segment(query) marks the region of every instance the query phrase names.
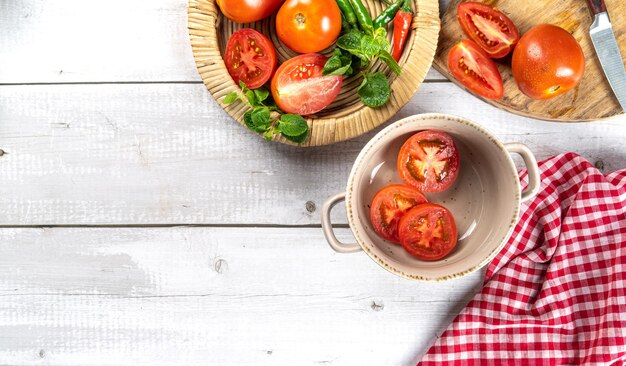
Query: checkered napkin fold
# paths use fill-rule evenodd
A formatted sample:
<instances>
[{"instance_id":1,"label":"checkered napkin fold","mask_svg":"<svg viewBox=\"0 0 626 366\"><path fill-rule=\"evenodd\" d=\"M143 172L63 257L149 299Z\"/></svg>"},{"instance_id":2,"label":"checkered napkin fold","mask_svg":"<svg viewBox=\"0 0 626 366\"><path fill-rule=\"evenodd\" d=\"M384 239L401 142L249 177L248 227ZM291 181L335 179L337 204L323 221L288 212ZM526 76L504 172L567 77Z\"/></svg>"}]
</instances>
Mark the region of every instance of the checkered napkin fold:
<instances>
[{"instance_id":1,"label":"checkered napkin fold","mask_svg":"<svg viewBox=\"0 0 626 366\"><path fill-rule=\"evenodd\" d=\"M541 187L538 196L522 204L520 220L507 244L488 267L484 286L429 350L418 365L626 365L626 170L618 171L605 176L586 160L572 152L556 156L540 163ZM526 172L522 172L522 186L527 184Z\"/></svg>"}]
</instances>

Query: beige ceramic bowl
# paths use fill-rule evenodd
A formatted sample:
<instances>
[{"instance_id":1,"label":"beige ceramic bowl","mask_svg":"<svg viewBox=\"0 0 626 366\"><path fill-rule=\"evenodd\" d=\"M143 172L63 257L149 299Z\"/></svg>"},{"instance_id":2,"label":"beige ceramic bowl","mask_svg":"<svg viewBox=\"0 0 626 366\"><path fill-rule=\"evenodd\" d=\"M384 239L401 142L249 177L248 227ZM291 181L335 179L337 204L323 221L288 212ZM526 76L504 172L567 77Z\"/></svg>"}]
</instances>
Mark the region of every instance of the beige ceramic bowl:
<instances>
[{"instance_id":1,"label":"beige ceramic bowl","mask_svg":"<svg viewBox=\"0 0 626 366\"><path fill-rule=\"evenodd\" d=\"M535 157L526 146L518 143L503 144L492 134L477 124L459 117L439 114L423 114L406 118L387 127L370 140L357 157L350 174L345 192L328 199L322 210L322 225L327 241L335 251L345 253L363 250L377 263L392 273L409 279L438 281L461 277L475 271L490 262L508 240L518 219L521 202L536 195L539 185L538 167ZM423 261L410 256L401 246L387 241L378 236L372 228L369 217L369 205L375 194L386 185L402 182L397 173L396 165L399 149L408 138L417 132L429 129L445 131L454 138L460 157L460 173L454 184L444 192L426 195L429 201L443 205L453 213L457 225L459 238L456 248L446 257L437 261ZM332 206L345 199L348 222L358 243L348 244L339 242L333 232L330 216ZM523 158L529 173L529 185L525 191L521 192L518 174L510 153L517 153Z\"/></svg>"}]
</instances>

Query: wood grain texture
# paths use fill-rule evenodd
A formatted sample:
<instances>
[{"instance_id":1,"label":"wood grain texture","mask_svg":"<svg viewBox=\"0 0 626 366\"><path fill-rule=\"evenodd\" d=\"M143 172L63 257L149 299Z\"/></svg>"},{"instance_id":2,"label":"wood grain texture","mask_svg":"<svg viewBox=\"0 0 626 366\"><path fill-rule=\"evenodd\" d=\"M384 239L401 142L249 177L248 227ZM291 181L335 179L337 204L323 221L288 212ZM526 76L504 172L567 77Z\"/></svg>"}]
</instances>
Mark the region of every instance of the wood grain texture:
<instances>
[{"instance_id":1,"label":"wood grain texture","mask_svg":"<svg viewBox=\"0 0 626 366\"><path fill-rule=\"evenodd\" d=\"M268 364L301 365L328 364L351 365L413 365L431 342L481 285L482 273L446 283L417 283L390 275L363 254L337 255L326 245L319 229L189 228L149 229L58 229L5 229L0 231L0 320L0 363L15 365L136 365L140 364L159 365L264 365Z\"/></svg>"},{"instance_id":2,"label":"wood grain texture","mask_svg":"<svg viewBox=\"0 0 626 366\"><path fill-rule=\"evenodd\" d=\"M311 149L300 149L263 141L232 121L200 84L70 85L0 86L0 148L5 152L0 159L0 225L189 224L233 225L242 224L319 225L319 212L309 202L320 208L326 198L344 189L353 162L362 147L376 132L333 146ZM578 152L592 161L601 160L607 171L626 167L623 157L626 153L624 119L592 124L571 124L564 132L562 124L542 122L514 116L479 101L450 83L423 84L422 90L392 121L417 113L438 112L460 115L479 122L506 142L522 142L528 145L540 159L565 151ZM334 217L337 223L346 223L345 213L338 209Z\"/></svg>"},{"instance_id":3,"label":"wood grain texture","mask_svg":"<svg viewBox=\"0 0 626 366\"><path fill-rule=\"evenodd\" d=\"M604 12L607 10L604 0L587 0L591 13L595 15L596 14Z\"/></svg>"},{"instance_id":4,"label":"wood grain texture","mask_svg":"<svg viewBox=\"0 0 626 366\"><path fill-rule=\"evenodd\" d=\"M518 89L509 65L498 64L503 79L505 90L504 97L497 101L484 100L498 107L514 113L539 119L561 121L589 121L612 117L623 113L605 77L596 55L588 32L592 22L587 5L576 0L512 1L489 0L484 2L495 7L511 18L522 34L537 24L548 23L557 25L570 32L581 45L586 59L586 69L582 80L574 90L548 100L536 101L526 96ZM466 37L456 19L458 3L463 0L450 1L442 20L442 29L439 46L435 57L434 66L446 77L458 84L449 71L447 65L447 54L454 45ZM626 2L619 0L607 0L606 2L615 34L621 49L623 58L626 59Z\"/></svg>"},{"instance_id":5,"label":"wood grain texture","mask_svg":"<svg viewBox=\"0 0 626 366\"><path fill-rule=\"evenodd\" d=\"M13 83L150 82L201 82L193 57L187 29L187 0L109 0L105 5L80 0L46 1L42 0L26 0L22 1L0 1L0 84ZM441 80L445 79L436 71L430 70L426 80Z\"/></svg>"},{"instance_id":6,"label":"wood grain texture","mask_svg":"<svg viewBox=\"0 0 626 366\"><path fill-rule=\"evenodd\" d=\"M369 108L358 99L357 90L362 83L362 77L358 75L344 80L339 95L328 107L314 115L306 116L309 127L309 134L306 140L298 145L279 135L274 139L280 142L304 147L326 145L350 139L368 132L385 122L407 103L417 91L431 66L436 48L439 31L439 7L438 0L414 0L412 6L416 10L402 58L398 62L402 68L402 74L396 77L383 62L373 63L373 71L383 71L391 81L391 96L386 104L378 108ZM276 47L279 63L298 54L280 42L275 32L275 16L247 24L236 23L224 17L219 10L215 0L189 0L189 32L193 53L199 73L208 90L226 111L243 126L243 116L250 109L242 103L223 104L223 98L230 93L241 89L231 78L221 56L231 34L245 26L253 28L270 38ZM362 2L374 16L382 11L384 5L377 0L368 0ZM332 47L321 52L327 54L332 53ZM391 32L387 38L391 39Z\"/></svg>"},{"instance_id":7,"label":"wood grain texture","mask_svg":"<svg viewBox=\"0 0 626 366\"><path fill-rule=\"evenodd\" d=\"M446 283L413 283L388 274L363 254L337 255L328 247L318 227L258 228L253 225L319 225L317 209L327 197L343 189L353 160L374 131L350 141L313 149L296 149L281 144L267 144L232 121L207 92L198 75L187 35L187 0L111 0L107 2L25 0L0 2L0 84L109 83L104 85L0 85L0 225L104 225L205 224L230 226L219 228L0 228L0 364L15 365L200 365L263 364L298 365L412 365L479 287L483 273ZM564 151L576 151L607 171L626 167L625 118L591 124L556 124L515 116L481 102L448 82L423 84L420 91L391 121L416 113L443 112L461 115L481 123L505 141L520 141L530 146L540 159ZM339 206L334 213L334 222L346 224L345 214ZM347 229L339 229L340 240L352 240ZM443 78L431 69L426 80Z\"/></svg>"}]
</instances>

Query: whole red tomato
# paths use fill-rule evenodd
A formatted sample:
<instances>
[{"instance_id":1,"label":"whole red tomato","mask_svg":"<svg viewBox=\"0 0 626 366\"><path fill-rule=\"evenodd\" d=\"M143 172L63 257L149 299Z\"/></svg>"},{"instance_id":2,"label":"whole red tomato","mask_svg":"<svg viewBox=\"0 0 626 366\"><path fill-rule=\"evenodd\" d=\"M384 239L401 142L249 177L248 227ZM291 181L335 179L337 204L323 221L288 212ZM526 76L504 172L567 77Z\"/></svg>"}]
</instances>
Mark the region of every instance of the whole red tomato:
<instances>
[{"instance_id":1,"label":"whole red tomato","mask_svg":"<svg viewBox=\"0 0 626 366\"><path fill-rule=\"evenodd\" d=\"M216 0L217 4L224 15L228 18L236 22L243 23L247 23L257 21L267 17L274 13L285 0Z\"/></svg>"},{"instance_id":2,"label":"whole red tomato","mask_svg":"<svg viewBox=\"0 0 626 366\"><path fill-rule=\"evenodd\" d=\"M585 58L581 47L571 34L559 27L548 24L542 24L534 27L522 36L513 53L512 62L512 71L519 88L526 95L534 99L548 99L564 93L575 87L582 78L585 68Z\"/></svg>"},{"instance_id":3,"label":"whole red tomato","mask_svg":"<svg viewBox=\"0 0 626 366\"><path fill-rule=\"evenodd\" d=\"M278 12L276 20L276 31L279 38L283 43L291 49L299 53L311 53L318 52L326 48L332 44L340 34L342 21L341 17L341 13L335 0L287 0Z\"/></svg>"}]
</instances>

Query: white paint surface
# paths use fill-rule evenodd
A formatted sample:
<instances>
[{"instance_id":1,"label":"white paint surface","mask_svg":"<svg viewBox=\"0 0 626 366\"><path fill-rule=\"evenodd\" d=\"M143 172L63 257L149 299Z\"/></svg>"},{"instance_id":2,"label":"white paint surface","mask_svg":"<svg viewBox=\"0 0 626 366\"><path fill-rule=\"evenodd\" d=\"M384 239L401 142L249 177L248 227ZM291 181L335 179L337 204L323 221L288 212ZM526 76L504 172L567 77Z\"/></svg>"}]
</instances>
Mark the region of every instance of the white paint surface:
<instances>
[{"instance_id":1,"label":"white paint surface","mask_svg":"<svg viewBox=\"0 0 626 366\"><path fill-rule=\"evenodd\" d=\"M0 2L0 150L0 251L0 364L20 365L191 364L203 365L260 364L300 365L333 364L411 365L435 337L480 287L482 273L443 284L411 282L392 276L362 254L340 255L332 252L320 234L318 209L328 196L343 190L353 159L374 132L351 141L321 148L303 149L267 143L231 120L216 104L199 81L186 33L186 1L113 0L108 2L23 0ZM506 142L525 142L542 159L564 151L575 151L609 171L626 168L626 117L604 122L572 124L550 123L514 116L483 103L432 72L418 94L392 121L415 113L438 112L457 114L481 123ZM335 223L346 224L345 214L339 207L334 214ZM341 238L350 241L349 231L340 228Z\"/></svg>"},{"instance_id":2,"label":"white paint surface","mask_svg":"<svg viewBox=\"0 0 626 366\"><path fill-rule=\"evenodd\" d=\"M0 232L0 320L0 360L13 364L82 364L91 365L112 364L135 365L196 364L362 364L385 365L413 363L434 338L470 298L481 282L482 272L448 283L425 283L411 282L387 273L362 253L347 255L336 254L329 249L319 229L241 228L105 228L5 229ZM344 228L341 239L349 239Z\"/></svg>"}]
</instances>

